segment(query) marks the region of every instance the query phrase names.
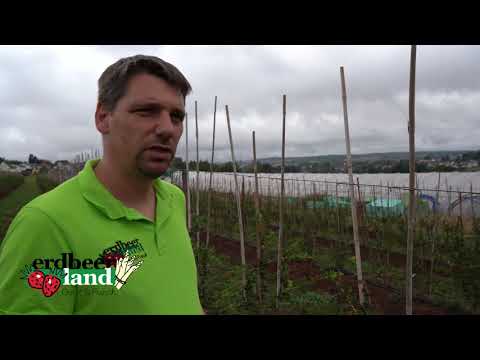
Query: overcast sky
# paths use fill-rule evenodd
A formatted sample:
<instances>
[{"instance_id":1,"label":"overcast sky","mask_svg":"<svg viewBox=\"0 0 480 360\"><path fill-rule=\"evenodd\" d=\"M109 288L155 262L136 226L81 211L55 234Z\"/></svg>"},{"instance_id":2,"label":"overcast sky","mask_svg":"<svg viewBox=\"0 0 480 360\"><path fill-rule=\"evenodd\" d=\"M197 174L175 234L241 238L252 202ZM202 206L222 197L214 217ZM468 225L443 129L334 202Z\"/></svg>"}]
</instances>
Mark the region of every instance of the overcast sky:
<instances>
[{"instance_id":1,"label":"overcast sky","mask_svg":"<svg viewBox=\"0 0 480 360\"><path fill-rule=\"evenodd\" d=\"M94 125L98 77L107 66L122 57L138 54L155 55L177 66L191 82L194 92L188 97L190 160L195 157L195 143L194 102L198 100L199 144L201 160L210 157L213 122L214 96L218 95L216 149L215 161L230 160L225 104L229 108L237 160L247 160L252 158L251 131L256 130L257 157L281 156L282 95L287 94L286 141L286 156L303 156L345 153L344 131L339 68L345 66L351 139L353 153L408 151L408 137L407 126L410 46L358 46L0 46L0 157L25 161L30 153L49 160L70 159L82 151L101 147L101 139ZM417 46L416 150L457 150L480 149L480 46ZM177 149L177 156L185 158L185 134Z\"/></svg>"}]
</instances>

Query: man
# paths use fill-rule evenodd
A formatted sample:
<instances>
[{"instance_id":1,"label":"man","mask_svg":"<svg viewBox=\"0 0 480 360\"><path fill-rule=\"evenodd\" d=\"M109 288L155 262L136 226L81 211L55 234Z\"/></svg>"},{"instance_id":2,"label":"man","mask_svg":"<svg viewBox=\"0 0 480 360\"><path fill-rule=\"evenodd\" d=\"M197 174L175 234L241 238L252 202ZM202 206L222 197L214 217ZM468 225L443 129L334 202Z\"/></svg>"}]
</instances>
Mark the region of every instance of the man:
<instances>
[{"instance_id":1,"label":"man","mask_svg":"<svg viewBox=\"0 0 480 360\"><path fill-rule=\"evenodd\" d=\"M102 136L104 154L102 160L89 160L79 174L47 193L35 199L21 209L10 226L0 249L0 313L7 314L203 314L198 295L196 266L190 239L185 222L185 198L180 189L158 178L169 168L183 131L183 121L185 114L185 99L191 90L190 84L176 67L156 57L138 55L120 60L107 68L98 81L99 92L95 116L96 127Z\"/></svg>"}]
</instances>

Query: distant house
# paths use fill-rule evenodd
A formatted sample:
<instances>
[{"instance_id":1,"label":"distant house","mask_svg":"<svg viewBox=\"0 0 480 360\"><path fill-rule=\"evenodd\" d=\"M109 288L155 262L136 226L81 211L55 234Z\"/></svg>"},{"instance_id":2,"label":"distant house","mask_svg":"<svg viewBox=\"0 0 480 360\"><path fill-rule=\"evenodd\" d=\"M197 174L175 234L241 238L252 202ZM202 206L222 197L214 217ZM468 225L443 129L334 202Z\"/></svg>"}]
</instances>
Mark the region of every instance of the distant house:
<instances>
[{"instance_id":1,"label":"distant house","mask_svg":"<svg viewBox=\"0 0 480 360\"><path fill-rule=\"evenodd\" d=\"M0 165L0 171L5 171L17 173L21 173L32 169L29 165L25 163L17 162L12 163L2 162Z\"/></svg>"},{"instance_id":2,"label":"distant house","mask_svg":"<svg viewBox=\"0 0 480 360\"><path fill-rule=\"evenodd\" d=\"M1 162L3 163L0 163L0 171L10 172L12 171L10 166L5 162Z\"/></svg>"},{"instance_id":3,"label":"distant house","mask_svg":"<svg viewBox=\"0 0 480 360\"><path fill-rule=\"evenodd\" d=\"M43 166L52 167L53 165L50 161L41 159L40 161L39 159L39 164Z\"/></svg>"},{"instance_id":4,"label":"distant house","mask_svg":"<svg viewBox=\"0 0 480 360\"><path fill-rule=\"evenodd\" d=\"M65 160L57 160L59 161L55 161L53 164L54 167L59 166L67 166L71 163L69 161Z\"/></svg>"},{"instance_id":5,"label":"distant house","mask_svg":"<svg viewBox=\"0 0 480 360\"><path fill-rule=\"evenodd\" d=\"M58 160L51 166L46 173L49 177L60 183L76 175L83 167L80 163L72 163L66 160Z\"/></svg>"}]
</instances>

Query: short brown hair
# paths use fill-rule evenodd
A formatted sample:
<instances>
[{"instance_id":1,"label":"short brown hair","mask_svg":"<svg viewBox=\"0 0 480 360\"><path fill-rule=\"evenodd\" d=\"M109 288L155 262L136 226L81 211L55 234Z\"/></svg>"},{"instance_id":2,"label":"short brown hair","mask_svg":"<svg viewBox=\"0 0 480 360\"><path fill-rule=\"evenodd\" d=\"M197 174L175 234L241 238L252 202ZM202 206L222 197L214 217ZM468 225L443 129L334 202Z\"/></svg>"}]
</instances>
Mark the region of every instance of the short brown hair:
<instances>
[{"instance_id":1,"label":"short brown hair","mask_svg":"<svg viewBox=\"0 0 480 360\"><path fill-rule=\"evenodd\" d=\"M135 75L143 73L151 74L163 79L172 86L180 91L184 98L190 93L192 89L190 84L181 72L173 65L155 56L139 55L123 58L111 65L103 72L98 81L98 102L106 107L107 111L113 111L119 99L124 96L129 79Z\"/></svg>"}]
</instances>

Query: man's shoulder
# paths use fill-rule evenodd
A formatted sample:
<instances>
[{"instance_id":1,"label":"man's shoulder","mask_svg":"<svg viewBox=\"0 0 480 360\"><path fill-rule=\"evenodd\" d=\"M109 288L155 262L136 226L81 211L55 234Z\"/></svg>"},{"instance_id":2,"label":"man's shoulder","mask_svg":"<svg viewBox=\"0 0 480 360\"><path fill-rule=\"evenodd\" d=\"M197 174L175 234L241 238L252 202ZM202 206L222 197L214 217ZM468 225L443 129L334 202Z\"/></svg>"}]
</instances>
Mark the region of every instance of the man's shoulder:
<instances>
[{"instance_id":1,"label":"man's shoulder","mask_svg":"<svg viewBox=\"0 0 480 360\"><path fill-rule=\"evenodd\" d=\"M48 214L54 213L68 209L72 209L72 206L81 199L81 195L77 176L76 176L62 183L53 189L37 197L25 205L25 208L34 208L40 210L45 213Z\"/></svg>"},{"instance_id":2,"label":"man's shoulder","mask_svg":"<svg viewBox=\"0 0 480 360\"><path fill-rule=\"evenodd\" d=\"M32 247L39 238L47 236L51 239L62 239L64 234L62 232L65 223L75 218L74 210L78 208L79 199L81 195L75 178L68 180L51 190L35 198L22 207L17 213L10 224L4 239L2 243L6 243L9 238L8 243L13 244L22 243L24 247L31 241ZM42 246L47 246L51 242L42 240Z\"/></svg>"},{"instance_id":3,"label":"man's shoulder","mask_svg":"<svg viewBox=\"0 0 480 360\"><path fill-rule=\"evenodd\" d=\"M183 191L177 186L176 185L158 178L158 181L160 184L162 188L165 193L180 201L184 201L185 197Z\"/></svg>"}]
</instances>

